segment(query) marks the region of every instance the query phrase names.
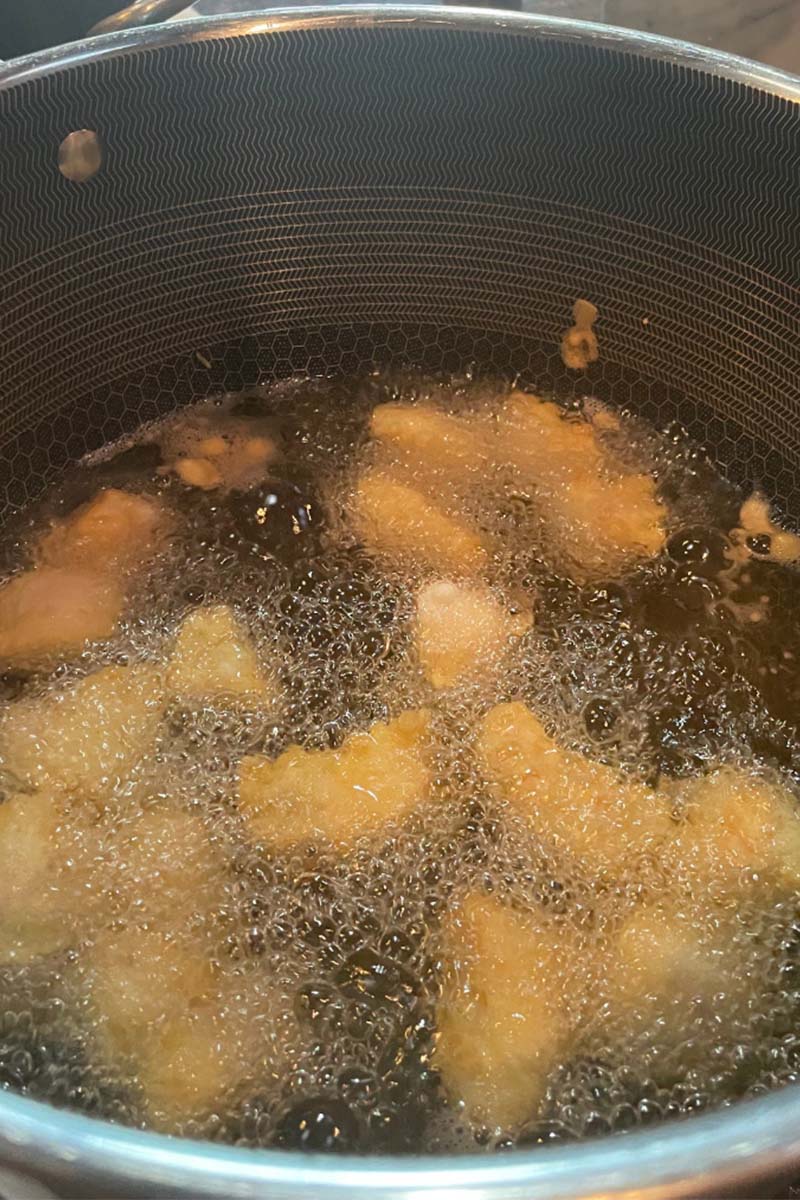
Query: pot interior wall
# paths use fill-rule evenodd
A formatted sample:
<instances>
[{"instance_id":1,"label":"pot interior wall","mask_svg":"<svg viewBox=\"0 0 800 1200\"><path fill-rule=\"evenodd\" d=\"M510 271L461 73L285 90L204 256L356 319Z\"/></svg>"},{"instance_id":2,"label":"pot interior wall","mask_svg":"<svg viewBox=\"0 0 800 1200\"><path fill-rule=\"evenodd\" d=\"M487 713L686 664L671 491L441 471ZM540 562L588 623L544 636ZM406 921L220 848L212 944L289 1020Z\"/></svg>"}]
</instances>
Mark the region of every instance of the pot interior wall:
<instances>
[{"instance_id":1,"label":"pot interior wall","mask_svg":"<svg viewBox=\"0 0 800 1200\"><path fill-rule=\"evenodd\" d=\"M174 406L200 396L297 371L338 372L401 361L446 371L472 364L522 376L534 386L597 394L664 422L679 419L737 478L765 487L786 509L800 513L800 428L796 420L800 333L794 275L797 261L796 169L800 148L800 114L791 100L680 65L545 29L535 36L509 29L423 27L410 20L387 26L289 28L273 35L209 36L99 57L0 89L3 170L0 174L0 451L3 457L2 503L6 511L30 500L69 459ZM576 296L590 298L600 309L601 362L580 378L562 369L556 346ZM78 128L96 131L104 154L99 172L80 185L63 177L56 166L61 139Z\"/></svg>"}]
</instances>

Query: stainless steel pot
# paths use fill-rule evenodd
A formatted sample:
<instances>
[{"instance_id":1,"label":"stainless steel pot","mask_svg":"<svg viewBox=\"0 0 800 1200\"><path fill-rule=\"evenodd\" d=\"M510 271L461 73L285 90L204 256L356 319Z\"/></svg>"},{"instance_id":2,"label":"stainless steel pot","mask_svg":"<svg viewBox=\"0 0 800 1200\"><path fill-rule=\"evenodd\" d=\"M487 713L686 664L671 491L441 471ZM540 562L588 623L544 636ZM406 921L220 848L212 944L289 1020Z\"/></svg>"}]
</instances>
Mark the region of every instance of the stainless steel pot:
<instances>
[{"instance_id":1,"label":"stainless steel pot","mask_svg":"<svg viewBox=\"0 0 800 1200\"><path fill-rule=\"evenodd\" d=\"M599 26L469 10L359 7L267 13L119 35L19 61L0 74L0 501L5 514L32 498L72 457L189 399L299 370L355 370L398 359L450 370L478 360L545 386L574 386L638 408L660 423L679 418L743 483L764 485L789 513L800 514L800 309L798 305L800 81L765 68L684 45ZM177 1141L55 1110L9 1093L0 1094L0 1161L48 1179L64 1195L260 1197L325 1200L476 1200L753 1195L800 1167L800 1090L794 1086L718 1113L590 1144L486 1157L429 1160L316 1159ZM576 384L560 367L557 340L576 294L590 297L600 308L603 360Z\"/></svg>"},{"instance_id":2,"label":"stainless steel pot","mask_svg":"<svg viewBox=\"0 0 800 1200\"><path fill-rule=\"evenodd\" d=\"M797 6L793 0L731 0L721 5L712 0L674 0L668 5L659 5L650 0L505 0L490 7L516 9L526 12L607 23L689 40L774 63L773 55L778 54L782 66L793 61L785 56L784 44L787 34L798 42ZM185 0L134 0L131 4L98 23L91 32L100 34L148 25L180 16L205 16L236 13L269 6L256 4L253 0Z\"/></svg>"}]
</instances>

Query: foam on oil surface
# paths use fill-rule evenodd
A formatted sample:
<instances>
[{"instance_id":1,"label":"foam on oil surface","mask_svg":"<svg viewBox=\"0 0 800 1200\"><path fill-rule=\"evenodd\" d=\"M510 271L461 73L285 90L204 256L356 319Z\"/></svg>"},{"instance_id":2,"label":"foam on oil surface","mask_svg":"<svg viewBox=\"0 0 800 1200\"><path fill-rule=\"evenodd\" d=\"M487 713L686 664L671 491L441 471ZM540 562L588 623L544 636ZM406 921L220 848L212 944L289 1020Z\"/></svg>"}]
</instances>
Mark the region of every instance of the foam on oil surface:
<instances>
[{"instance_id":1,"label":"foam on oil surface","mask_svg":"<svg viewBox=\"0 0 800 1200\"><path fill-rule=\"evenodd\" d=\"M791 787L798 771L796 577L789 569L754 560L733 579L723 552L741 500L678 435L662 435L629 418L602 434L627 465L652 472L669 513L669 553L634 567L621 579L571 582L533 495L502 474L489 480L479 461L464 470L449 501L493 546L485 577L504 601L533 603L535 627L517 640L503 673L434 695L413 659L413 590L431 568L373 559L361 546L348 507L357 473L383 459L366 434L369 414L380 401L423 402L473 417L489 438L500 384L379 377L351 384L293 382L201 409L204 436L215 413L255 423L280 451L251 491L194 489L160 467L158 445L176 446L176 425L151 428L119 457L108 451L81 469L47 500L30 529L111 483L156 495L177 517L171 546L139 580L124 622L110 643L48 673L3 677L8 711L20 696L44 696L109 663L164 662L181 618L202 603L232 605L279 684L279 702L247 707L213 701L171 703L135 769L108 789L79 830L86 882L70 935L49 953L0 966L0 1071L6 1086L111 1119L248 1145L448 1152L594 1135L701 1109L794 1080L800 1051L800 912L795 894L756 896L723 917L731 957L720 961L719 995L711 1009L689 997L681 1008L681 1036L657 1036L669 1012L621 1025L611 1007L599 1007L552 1068L543 1105L518 1129L490 1134L449 1104L432 1056L442 981L443 921L461 897L484 890L518 908L559 914L581 930L586 985L644 890L664 896L672 884L666 874L601 884L550 858L528 824L489 789L473 750L476 724L496 703L521 699L559 742L654 784L690 777L719 762L757 768ZM348 734L422 704L432 708L435 746L430 802L401 827L336 853L319 845L281 854L252 843L235 807L237 764L244 754L276 756L292 743L319 750L340 746ZM213 1057L194 1085L199 1096L214 1071L219 1093L197 1106L170 1091L169 1074L180 1070L167 1011L150 1025L151 1046L109 1053L110 994L132 978L109 950L142 925L164 936L184 965L164 992L229 1058L230 1069ZM214 862L200 879L175 844L155 833L151 856L141 833L153 812L194 820ZM186 962L210 964L214 1006L188 994ZM410 479L429 489L430 467L404 462ZM672 912L693 908L691 895L670 895ZM751 604L764 607L764 620L749 621ZM153 902L161 887L170 904Z\"/></svg>"}]
</instances>

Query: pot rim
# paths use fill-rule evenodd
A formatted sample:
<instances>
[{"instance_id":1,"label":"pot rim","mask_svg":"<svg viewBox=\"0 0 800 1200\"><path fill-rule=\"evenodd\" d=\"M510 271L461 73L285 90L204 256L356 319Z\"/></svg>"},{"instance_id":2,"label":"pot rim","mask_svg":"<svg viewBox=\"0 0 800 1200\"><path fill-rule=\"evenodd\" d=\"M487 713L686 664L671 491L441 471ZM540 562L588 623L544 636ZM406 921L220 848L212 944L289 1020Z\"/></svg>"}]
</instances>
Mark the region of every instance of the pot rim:
<instances>
[{"instance_id":1,"label":"pot rim","mask_svg":"<svg viewBox=\"0 0 800 1200\"><path fill-rule=\"evenodd\" d=\"M467 6L362 3L309 5L281 8L279 4L232 16L198 17L84 39L0 63L0 90L103 59L136 53L172 44L226 39L326 27L370 28L400 26L470 30L588 43L603 48L666 61L749 86L800 103L800 76L749 59L682 40L590 21Z\"/></svg>"},{"instance_id":2,"label":"pot rim","mask_svg":"<svg viewBox=\"0 0 800 1200\"><path fill-rule=\"evenodd\" d=\"M674 1200L691 1195L714 1196L767 1175L779 1176L800 1168L800 1084L684 1121L589 1142L516 1151L511 1155L414 1157L299 1156L282 1150L256 1150L177 1138L100 1121L9 1093L0 1093L0 1160L65 1183L95 1184L106 1196L112 1184L128 1185L128 1195L181 1194L203 1197L340 1200L572 1200L579 1197L609 1200ZM276 9L228 17L201 18L108 35L29 55L0 66L0 92L109 57L125 56L173 44L321 28L405 26L467 30L588 43L609 50L656 59L723 78L800 104L800 78L743 58L669 38L582 21L484 9L404 5L337 5Z\"/></svg>"}]
</instances>

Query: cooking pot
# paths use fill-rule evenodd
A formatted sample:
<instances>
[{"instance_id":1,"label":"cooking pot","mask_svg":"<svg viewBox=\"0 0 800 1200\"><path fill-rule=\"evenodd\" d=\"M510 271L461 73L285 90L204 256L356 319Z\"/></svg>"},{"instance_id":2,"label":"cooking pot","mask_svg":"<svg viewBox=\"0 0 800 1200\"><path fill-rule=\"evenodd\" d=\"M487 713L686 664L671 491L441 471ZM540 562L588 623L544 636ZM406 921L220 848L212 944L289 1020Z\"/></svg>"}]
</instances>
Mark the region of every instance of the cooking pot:
<instances>
[{"instance_id":1,"label":"cooking pot","mask_svg":"<svg viewBox=\"0 0 800 1200\"><path fill-rule=\"evenodd\" d=\"M542 14L598 21L683 38L742 54L773 61L770 55L782 52L778 49L798 14L793 0L730 0L722 6L712 0L673 0L666 6L653 4L651 0L501 0L490 7L515 9ZM100 21L95 27L95 32L109 32L163 21L175 16L203 16L247 11L255 7L254 0L195 0L189 5L187 0L133 0L130 4Z\"/></svg>"},{"instance_id":2,"label":"cooking pot","mask_svg":"<svg viewBox=\"0 0 800 1200\"><path fill-rule=\"evenodd\" d=\"M800 81L760 66L676 42L576 22L459 9L362 7L281 11L181 24L103 38L15 62L0 77L0 509L4 518L32 499L76 457L182 403L298 372L353 372L400 362L448 372L477 363L542 387L590 393L639 411L661 426L677 420L744 486L763 486L789 517L800 514L800 310L798 306ZM49 1182L62 1195L312 1198L316 1200L513 1200L773 1194L800 1164L800 1089L791 1086L712 1114L591 1143L486 1156L431 1159L323 1159L176 1140L59 1111L8 1092L0 1094L0 1162ZM577 295L598 305L601 361L576 377L562 367L557 345Z\"/></svg>"}]
</instances>

